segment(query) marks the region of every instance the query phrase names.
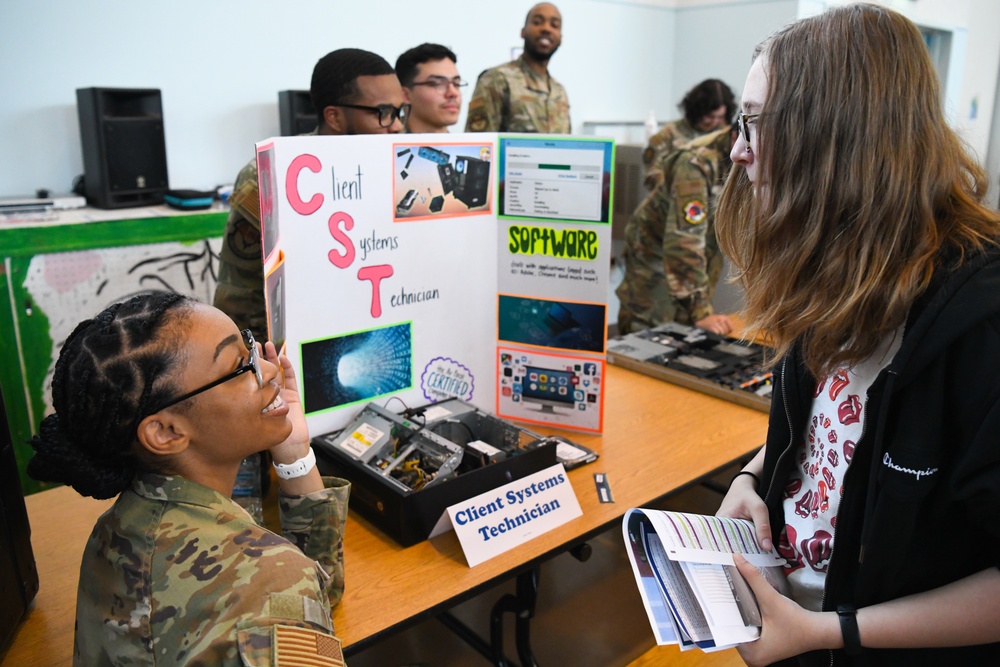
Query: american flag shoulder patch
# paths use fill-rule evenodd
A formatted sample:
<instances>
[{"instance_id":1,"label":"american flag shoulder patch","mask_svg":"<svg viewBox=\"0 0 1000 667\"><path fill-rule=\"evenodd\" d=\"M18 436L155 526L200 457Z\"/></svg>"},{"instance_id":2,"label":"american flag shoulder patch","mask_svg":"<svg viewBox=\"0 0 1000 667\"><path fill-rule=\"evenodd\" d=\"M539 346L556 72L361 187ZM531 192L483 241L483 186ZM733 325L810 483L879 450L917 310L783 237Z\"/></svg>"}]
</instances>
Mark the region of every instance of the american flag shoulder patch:
<instances>
[{"instance_id":1,"label":"american flag shoulder patch","mask_svg":"<svg viewBox=\"0 0 1000 667\"><path fill-rule=\"evenodd\" d=\"M276 625L275 630L275 664L279 667L345 667L341 643L339 639L331 635L300 627L284 625Z\"/></svg>"}]
</instances>

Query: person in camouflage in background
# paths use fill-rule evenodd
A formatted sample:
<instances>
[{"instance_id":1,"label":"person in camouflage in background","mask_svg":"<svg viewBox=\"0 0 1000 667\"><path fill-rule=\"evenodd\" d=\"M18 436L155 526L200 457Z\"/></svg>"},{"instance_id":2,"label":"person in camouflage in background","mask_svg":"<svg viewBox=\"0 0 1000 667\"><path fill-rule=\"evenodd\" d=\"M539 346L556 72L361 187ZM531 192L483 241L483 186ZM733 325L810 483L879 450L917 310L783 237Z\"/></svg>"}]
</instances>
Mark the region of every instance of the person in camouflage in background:
<instances>
[{"instance_id":1,"label":"person in camouflage in background","mask_svg":"<svg viewBox=\"0 0 1000 667\"><path fill-rule=\"evenodd\" d=\"M466 132L512 132L558 134L568 134L572 131L568 97L564 87L548 73L548 62L561 44L561 15L554 5L541 2L529 11L520 35L524 40L524 51L518 59L480 73L469 107L466 128Z\"/></svg>"},{"instance_id":2,"label":"person in camouflage in background","mask_svg":"<svg viewBox=\"0 0 1000 667\"><path fill-rule=\"evenodd\" d=\"M310 93L317 115L318 125L312 134L328 135L402 133L407 108L400 84L391 65L380 56L371 52L349 48L332 51L317 62L312 75ZM227 221L220 258L218 283L214 298L214 305L231 317L241 329L250 328L266 341L268 326L265 305L259 192L257 163L254 157L239 173L229 200L231 208ZM344 104L372 107L387 105L393 110L389 115Z\"/></svg>"},{"instance_id":3,"label":"person in camouflage in background","mask_svg":"<svg viewBox=\"0 0 1000 667\"><path fill-rule=\"evenodd\" d=\"M27 471L37 479L69 484L83 495L118 500L97 522L84 551L77 601L74 666L207 665L300 665L284 657L290 646L309 657L311 665L344 665L341 647L333 632L330 606L339 602L344 589L343 538L349 490L347 481L319 476L291 363L268 343L261 358L254 342L221 311L177 294L156 291L116 304L78 326L63 345L52 381L54 413L43 421ZM247 512L228 497L243 457L267 449L277 463L283 536L256 524Z\"/></svg>"},{"instance_id":4,"label":"person in camouflage in background","mask_svg":"<svg viewBox=\"0 0 1000 667\"><path fill-rule=\"evenodd\" d=\"M702 327L719 334L729 334L733 326L727 315L713 314L712 297L724 263L714 234L714 215L717 197L730 167L729 154L733 139L729 125L698 138L663 159L660 165L665 178L643 201L626 225L624 258L625 276L616 292L620 301L617 327L620 334L643 330L671 321Z\"/></svg>"},{"instance_id":5,"label":"person in camouflage in background","mask_svg":"<svg viewBox=\"0 0 1000 667\"><path fill-rule=\"evenodd\" d=\"M644 175L644 182L648 190L652 191L664 178L660 166L666 156L702 135L713 132L730 122L736 110L735 97L732 90L723 81L716 79L708 79L701 82L687 92L678 107L683 111L685 117L668 123L649 139L647 147L643 153Z\"/></svg>"}]
</instances>

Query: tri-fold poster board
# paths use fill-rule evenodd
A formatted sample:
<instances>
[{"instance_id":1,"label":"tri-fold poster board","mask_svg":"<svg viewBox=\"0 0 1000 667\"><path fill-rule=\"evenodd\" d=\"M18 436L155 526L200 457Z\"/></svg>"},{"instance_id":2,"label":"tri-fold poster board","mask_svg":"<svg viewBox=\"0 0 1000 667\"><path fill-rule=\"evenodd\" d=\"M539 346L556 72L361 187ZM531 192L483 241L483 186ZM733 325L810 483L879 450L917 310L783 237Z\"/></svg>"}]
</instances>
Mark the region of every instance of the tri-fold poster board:
<instances>
[{"instance_id":1,"label":"tri-fold poster board","mask_svg":"<svg viewBox=\"0 0 1000 667\"><path fill-rule=\"evenodd\" d=\"M407 408L457 396L504 418L592 432L602 431L609 280L614 143L606 139L488 134L281 137L257 144L266 296L270 338L285 349L297 373L310 431L318 435L343 428L364 404L374 400L386 405L395 397Z\"/></svg>"}]
</instances>

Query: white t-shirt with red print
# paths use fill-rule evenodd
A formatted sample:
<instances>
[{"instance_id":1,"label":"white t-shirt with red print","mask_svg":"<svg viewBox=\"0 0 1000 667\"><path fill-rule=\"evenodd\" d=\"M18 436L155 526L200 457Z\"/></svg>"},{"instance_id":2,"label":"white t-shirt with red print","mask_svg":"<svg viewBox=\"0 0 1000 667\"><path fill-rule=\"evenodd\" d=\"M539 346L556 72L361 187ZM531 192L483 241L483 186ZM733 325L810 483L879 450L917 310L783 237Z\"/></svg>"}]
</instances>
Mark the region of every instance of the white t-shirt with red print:
<instances>
[{"instance_id":1,"label":"white t-shirt with red print","mask_svg":"<svg viewBox=\"0 0 1000 667\"><path fill-rule=\"evenodd\" d=\"M804 440L797 454L796 463L785 487L783 504L785 527L778 539L778 552L786 559L785 572L791 585L793 599L805 608L816 611L821 610L826 573L833 550L837 514L843 491L842 481L853 456L855 445L863 433L868 390L880 372L888 365L899 348L902 337L901 330L887 338L872 357L852 368L838 370L817 384Z\"/></svg>"}]
</instances>

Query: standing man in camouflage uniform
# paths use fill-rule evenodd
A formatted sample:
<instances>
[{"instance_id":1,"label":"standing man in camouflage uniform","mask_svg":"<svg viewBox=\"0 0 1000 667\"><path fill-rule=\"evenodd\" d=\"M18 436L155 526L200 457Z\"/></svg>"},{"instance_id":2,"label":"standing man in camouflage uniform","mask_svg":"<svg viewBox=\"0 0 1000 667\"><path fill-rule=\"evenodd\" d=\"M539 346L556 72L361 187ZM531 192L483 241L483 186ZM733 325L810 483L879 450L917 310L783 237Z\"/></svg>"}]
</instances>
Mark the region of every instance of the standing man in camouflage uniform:
<instances>
[{"instance_id":1,"label":"standing man in camouflage uniform","mask_svg":"<svg viewBox=\"0 0 1000 667\"><path fill-rule=\"evenodd\" d=\"M561 134L571 133L568 95L563 86L548 74L548 61L561 44L561 15L554 5L541 2L529 11L520 35L524 40L524 51L518 59L483 72L480 76L470 103L466 126L466 132L511 132Z\"/></svg>"},{"instance_id":2,"label":"standing man in camouflage uniform","mask_svg":"<svg viewBox=\"0 0 1000 667\"><path fill-rule=\"evenodd\" d=\"M409 109L392 65L376 54L358 49L341 49L329 53L318 61L313 71L310 92L317 115L318 127L312 134L329 135L401 133ZM231 211L228 218L221 252L219 276L213 304L232 318L241 329L250 328L266 340L268 328L265 306L259 194L256 157L240 171L229 200Z\"/></svg>"},{"instance_id":3,"label":"standing man in camouflage uniform","mask_svg":"<svg viewBox=\"0 0 1000 667\"><path fill-rule=\"evenodd\" d=\"M731 163L728 158L732 142L731 128L727 126L697 139L665 158L659 165L665 177L640 205L625 227L625 277L616 292L620 300L618 329L621 334L647 329L671 321L698 326L720 334L729 334L733 327L727 315L713 314L712 297L724 263L714 234L714 216L716 201Z\"/></svg>"},{"instance_id":4,"label":"standing man in camouflage uniform","mask_svg":"<svg viewBox=\"0 0 1000 667\"><path fill-rule=\"evenodd\" d=\"M663 179L663 174L659 167L665 157L702 135L712 132L729 123L736 111L735 97L732 90L723 81L716 79L707 79L698 84L686 93L678 107L684 112L684 118L666 123L662 129L651 137L643 156L645 186L652 191Z\"/></svg>"}]
</instances>

